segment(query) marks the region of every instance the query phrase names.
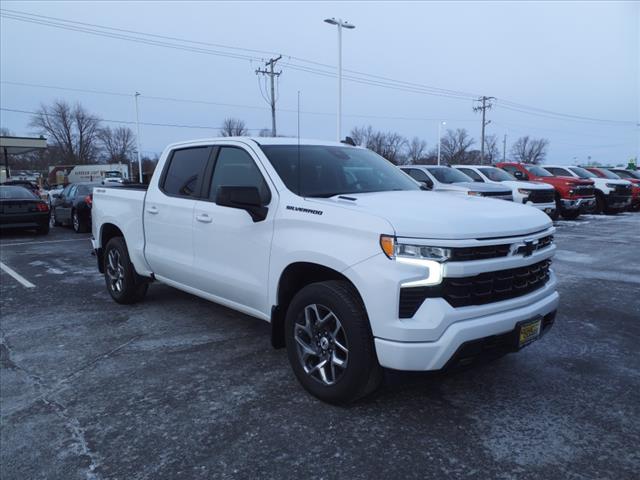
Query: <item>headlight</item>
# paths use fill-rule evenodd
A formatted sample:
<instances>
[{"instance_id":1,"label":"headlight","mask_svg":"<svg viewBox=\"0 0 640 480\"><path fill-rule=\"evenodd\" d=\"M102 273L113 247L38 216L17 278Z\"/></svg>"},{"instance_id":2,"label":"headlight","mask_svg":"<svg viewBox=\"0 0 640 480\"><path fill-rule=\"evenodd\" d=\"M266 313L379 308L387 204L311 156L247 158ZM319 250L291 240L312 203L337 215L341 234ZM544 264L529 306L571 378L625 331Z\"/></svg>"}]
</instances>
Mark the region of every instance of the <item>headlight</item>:
<instances>
[{"instance_id":1,"label":"headlight","mask_svg":"<svg viewBox=\"0 0 640 480\"><path fill-rule=\"evenodd\" d=\"M478 196L481 197L482 195L482 193L477 191L468 191L468 195L474 196Z\"/></svg>"},{"instance_id":2,"label":"headlight","mask_svg":"<svg viewBox=\"0 0 640 480\"><path fill-rule=\"evenodd\" d=\"M571 196L575 194L576 193L574 189L570 189L568 192L569 195Z\"/></svg>"},{"instance_id":3,"label":"headlight","mask_svg":"<svg viewBox=\"0 0 640 480\"><path fill-rule=\"evenodd\" d=\"M387 257L400 263L420 267L426 268L426 277L415 280L401 283L402 287L432 286L440 284L442 281L443 267L442 263L451 258L451 249L447 248L427 246L411 244L398 243L393 236L385 235L381 235L380 240L380 244L383 251Z\"/></svg>"},{"instance_id":4,"label":"headlight","mask_svg":"<svg viewBox=\"0 0 640 480\"><path fill-rule=\"evenodd\" d=\"M450 259L452 254L451 248L428 246L397 242L395 237L388 235L381 235L380 240L380 244L383 251L388 258L395 259L401 258L422 259L431 260L442 263Z\"/></svg>"},{"instance_id":5,"label":"headlight","mask_svg":"<svg viewBox=\"0 0 640 480\"><path fill-rule=\"evenodd\" d=\"M531 194L532 191L529 189L527 189L519 188L518 191L520 194L525 195L527 196Z\"/></svg>"}]
</instances>

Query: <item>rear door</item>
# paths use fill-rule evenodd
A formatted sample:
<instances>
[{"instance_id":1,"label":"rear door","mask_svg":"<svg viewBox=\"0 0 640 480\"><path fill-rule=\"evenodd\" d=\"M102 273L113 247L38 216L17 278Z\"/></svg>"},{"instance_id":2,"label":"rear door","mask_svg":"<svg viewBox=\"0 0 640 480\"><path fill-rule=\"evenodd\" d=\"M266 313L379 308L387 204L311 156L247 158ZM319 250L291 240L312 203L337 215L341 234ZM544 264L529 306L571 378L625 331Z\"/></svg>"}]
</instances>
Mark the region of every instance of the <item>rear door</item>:
<instances>
[{"instance_id":1,"label":"rear door","mask_svg":"<svg viewBox=\"0 0 640 480\"><path fill-rule=\"evenodd\" d=\"M210 146L201 146L173 150L166 162L158 184L149 188L144 204L145 258L156 275L187 286L193 286L193 213L196 200L200 197L204 175L212 150Z\"/></svg>"},{"instance_id":2,"label":"rear door","mask_svg":"<svg viewBox=\"0 0 640 480\"><path fill-rule=\"evenodd\" d=\"M277 200L274 187L268 184L268 177L255 153L239 144L228 144L217 147L213 171L206 189L207 197L197 201L194 212L194 275L197 282L197 288L220 298L251 309L265 312L268 308L268 279L270 252L274 226L275 207ZM222 186L257 187L264 204L270 209L265 220L254 222L247 211L215 204L217 189Z\"/></svg>"},{"instance_id":3,"label":"rear door","mask_svg":"<svg viewBox=\"0 0 640 480\"><path fill-rule=\"evenodd\" d=\"M55 214L56 218L59 222L70 223L71 221L71 208L72 204L71 200L74 193L78 185L72 184L65 187L61 195L56 206Z\"/></svg>"}]
</instances>

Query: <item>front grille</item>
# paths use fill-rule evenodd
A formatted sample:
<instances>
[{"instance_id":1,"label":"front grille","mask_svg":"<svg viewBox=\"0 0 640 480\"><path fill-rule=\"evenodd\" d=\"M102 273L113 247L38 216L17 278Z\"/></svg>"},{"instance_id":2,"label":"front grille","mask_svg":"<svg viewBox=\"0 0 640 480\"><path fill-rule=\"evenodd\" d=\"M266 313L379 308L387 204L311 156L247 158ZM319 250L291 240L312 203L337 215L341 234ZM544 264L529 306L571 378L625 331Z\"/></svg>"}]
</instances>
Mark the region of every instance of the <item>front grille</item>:
<instances>
[{"instance_id":1,"label":"front grille","mask_svg":"<svg viewBox=\"0 0 640 480\"><path fill-rule=\"evenodd\" d=\"M504 245L496 245L473 247L464 247L452 249L451 260L454 261L468 261L502 257L507 256L510 250L510 244Z\"/></svg>"},{"instance_id":2,"label":"front grille","mask_svg":"<svg viewBox=\"0 0 640 480\"><path fill-rule=\"evenodd\" d=\"M487 304L518 297L527 294L544 286L549 279L549 271L551 260L545 260L529 266L491 272L486 272L472 277L454 278L445 278L440 285L431 287L420 287L402 288L400 291L399 318L412 318L425 299L430 298L443 298L452 306L456 308L466 306Z\"/></svg>"},{"instance_id":3,"label":"front grille","mask_svg":"<svg viewBox=\"0 0 640 480\"><path fill-rule=\"evenodd\" d=\"M522 254L526 254L526 256L530 255L534 252L545 248L549 246L553 241L553 235L548 235L548 236L540 238L537 244L533 244L532 247L527 247L526 245L518 247L515 252L516 255Z\"/></svg>"},{"instance_id":4,"label":"front grille","mask_svg":"<svg viewBox=\"0 0 640 480\"><path fill-rule=\"evenodd\" d=\"M506 199L512 200L512 192L510 191L496 191L492 192L481 192L482 197L502 197Z\"/></svg>"},{"instance_id":5,"label":"front grille","mask_svg":"<svg viewBox=\"0 0 640 480\"><path fill-rule=\"evenodd\" d=\"M528 198L532 203L550 203L555 201L555 192L552 188L548 190L546 189L544 190L532 190Z\"/></svg>"},{"instance_id":6,"label":"front grille","mask_svg":"<svg viewBox=\"0 0 640 480\"><path fill-rule=\"evenodd\" d=\"M579 196L594 196L595 193L594 186L580 185L574 188L574 189L576 193L575 194Z\"/></svg>"},{"instance_id":7,"label":"front grille","mask_svg":"<svg viewBox=\"0 0 640 480\"><path fill-rule=\"evenodd\" d=\"M617 185L614 191L616 195L621 195L626 196L631 195L631 186L623 185Z\"/></svg>"}]
</instances>

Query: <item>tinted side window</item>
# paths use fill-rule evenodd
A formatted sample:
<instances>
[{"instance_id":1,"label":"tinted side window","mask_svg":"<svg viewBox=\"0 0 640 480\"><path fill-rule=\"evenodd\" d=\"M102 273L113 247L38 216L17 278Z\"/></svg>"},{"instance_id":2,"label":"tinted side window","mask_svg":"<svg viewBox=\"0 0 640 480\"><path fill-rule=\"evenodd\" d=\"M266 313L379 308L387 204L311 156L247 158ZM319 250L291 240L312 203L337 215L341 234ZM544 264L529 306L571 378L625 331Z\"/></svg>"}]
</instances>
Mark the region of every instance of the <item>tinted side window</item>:
<instances>
[{"instance_id":1,"label":"tinted side window","mask_svg":"<svg viewBox=\"0 0 640 480\"><path fill-rule=\"evenodd\" d=\"M510 165L507 165L500 167L504 170L512 174L513 174L517 171L519 171L517 168Z\"/></svg>"},{"instance_id":2,"label":"tinted side window","mask_svg":"<svg viewBox=\"0 0 640 480\"><path fill-rule=\"evenodd\" d=\"M572 176L569 172L561 168L551 167L546 167L546 170L553 174L555 176Z\"/></svg>"},{"instance_id":3,"label":"tinted side window","mask_svg":"<svg viewBox=\"0 0 640 480\"><path fill-rule=\"evenodd\" d=\"M484 182L484 181L480 175L475 171L471 169L465 168L459 168L458 170L472 178L475 182Z\"/></svg>"},{"instance_id":4,"label":"tinted side window","mask_svg":"<svg viewBox=\"0 0 640 480\"><path fill-rule=\"evenodd\" d=\"M426 174L422 171L417 169L412 169L408 170L408 172L411 177L420 182L427 182L429 179Z\"/></svg>"},{"instance_id":5,"label":"tinted side window","mask_svg":"<svg viewBox=\"0 0 640 480\"><path fill-rule=\"evenodd\" d=\"M71 198L75 197L77 189L77 185L73 185L68 193L68 197Z\"/></svg>"},{"instance_id":6,"label":"tinted side window","mask_svg":"<svg viewBox=\"0 0 640 480\"><path fill-rule=\"evenodd\" d=\"M174 151L170 159L169 165L166 171L163 183L163 191L169 195L189 197L198 196L199 192L199 186L209 157L210 151L210 147L198 147L179 150Z\"/></svg>"},{"instance_id":7,"label":"tinted side window","mask_svg":"<svg viewBox=\"0 0 640 480\"><path fill-rule=\"evenodd\" d=\"M209 199L215 201L217 196L218 188L224 186L257 187L260 193L261 198L264 204L269 203L271 196L267 185L260 171L251 156L243 149L231 147L221 147L216 162L210 189L209 194Z\"/></svg>"}]
</instances>

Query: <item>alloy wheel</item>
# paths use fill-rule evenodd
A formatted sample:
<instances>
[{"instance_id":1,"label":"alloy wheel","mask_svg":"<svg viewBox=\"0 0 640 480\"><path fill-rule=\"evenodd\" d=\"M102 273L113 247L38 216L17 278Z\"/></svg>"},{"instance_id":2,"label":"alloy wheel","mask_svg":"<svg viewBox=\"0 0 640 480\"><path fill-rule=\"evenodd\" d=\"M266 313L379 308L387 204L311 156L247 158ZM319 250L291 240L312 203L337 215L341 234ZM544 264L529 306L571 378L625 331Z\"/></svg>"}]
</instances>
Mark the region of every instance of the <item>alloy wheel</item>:
<instances>
[{"instance_id":1,"label":"alloy wheel","mask_svg":"<svg viewBox=\"0 0 640 480\"><path fill-rule=\"evenodd\" d=\"M73 228L76 232L79 231L80 227L80 221L77 212L74 212L72 216Z\"/></svg>"},{"instance_id":2,"label":"alloy wheel","mask_svg":"<svg viewBox=\"0 0 640 480\"><path fill-rule=\"evenodd\" d=\"M313 304L304 307L304 315L294 324L294 338L299 361L305 373L326 386L335 384L345 372L348 362L348 344L345 332L340 321L333 311L323 305Z\"/></svg>"},{"instance_id":3,"label":"alloy wheel","mask_svg":"<svg viewBox=\"0 0 640 480\"><path fill-rule=\"evenodd\" d=\"M110 288L115 292L120 293L123 291L124 283L124 268L122 264L120 252L116 249L111 249L107 255L106 271Z\"/></svg>"}]
</instances>

